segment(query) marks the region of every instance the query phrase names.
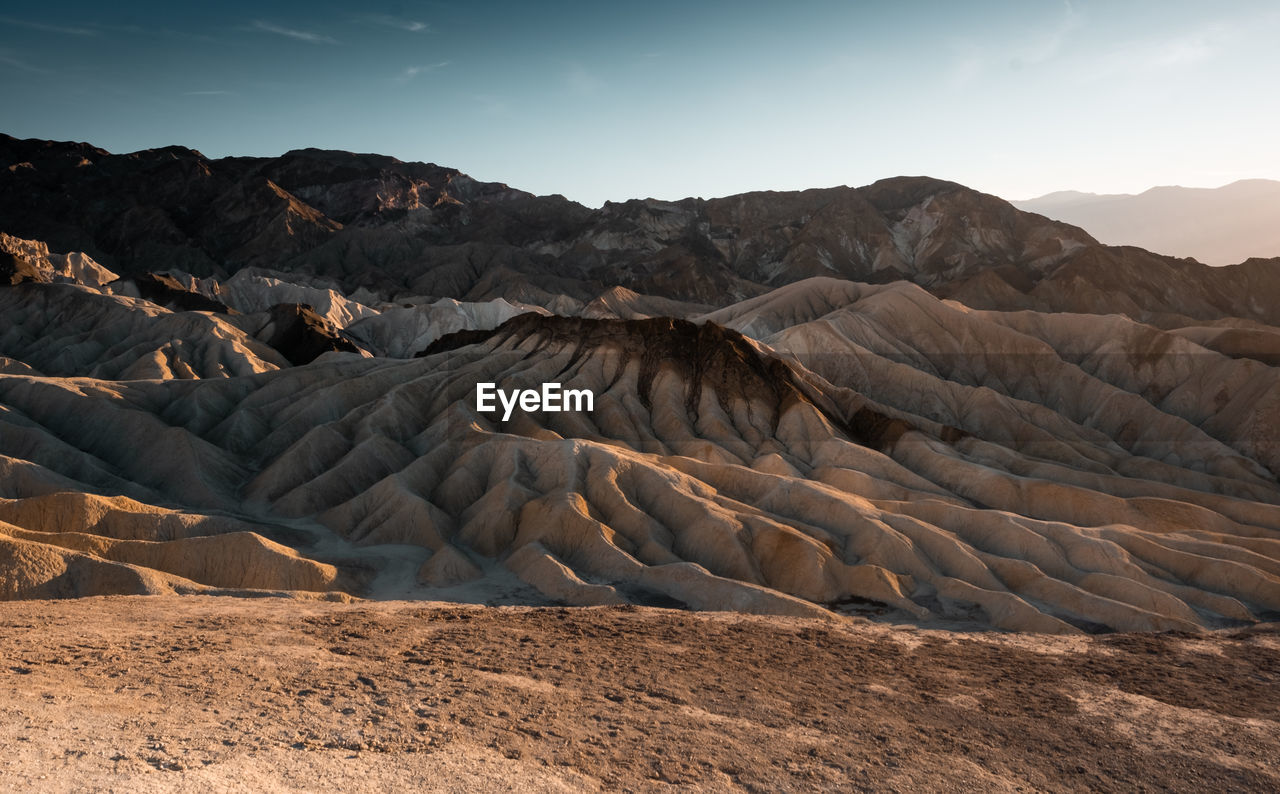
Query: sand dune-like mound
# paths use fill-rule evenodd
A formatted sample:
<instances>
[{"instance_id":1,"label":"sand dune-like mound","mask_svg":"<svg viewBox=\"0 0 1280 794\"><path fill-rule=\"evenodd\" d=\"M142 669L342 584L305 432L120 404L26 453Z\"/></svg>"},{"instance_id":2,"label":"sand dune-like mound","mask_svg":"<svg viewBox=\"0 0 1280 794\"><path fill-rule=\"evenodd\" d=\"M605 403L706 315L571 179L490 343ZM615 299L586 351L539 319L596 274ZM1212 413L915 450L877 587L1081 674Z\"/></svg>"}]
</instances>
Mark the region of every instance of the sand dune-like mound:
<instances>
[{"instance_id":1,"label":"sand dune-like mound","mask_svg":"<svg viewBox=\"0 0 1280 794\"><path fill-rule=\"evenodd\" d=\"M0 524L0 541L8 558L0 566L20 575L0 578L0 600L99 595L155 594L170 592L203 592L211 589L324 592L333 586L338 575L333 567L301 558L292 550L250 533L171 542L117 541L80 533L38 533Z\"/></svg>"},{"instance_id":2,"label":"sand dune-like mound","mask_svg":"<svg viewBox=\"0 0 1280 794\"><path fill-rule=\"evenodd\" d=\"M114 380L157 379L190 379L246 375L288 366L288 361L276 350L253 337L223 316L203 312L171 311L145 300L110 294L70 284L22 284L0 290L0 312L7 320L0 328L0 355L16 360L47 376L80 376Z\"/></svg>"},{"instance_id":3,"label":"sand dune-like mound","mask_svg":"<svg viewBox=\"0 0 1280 794\"><path fill-rule=\"evenodd\" d=\"M461 330L492 330L514 316L528 312L548 313L545 309L500 299L484 302L461 302L447 298L425 304L386 308L380 314L353 323L348 329L349 334L379 355L397 358L408 358L420 353L442 336Z\"/></svg>"},{"instance_id":4,"label":"sand dune-like mound","mask_svg":"<svg viewBox=\"0 0 1280 794\"><path fill-rule=\"evenodd\" d=\"M94 556L63 549L57 546L14 538L9 532L20 532L0 524L0 600L67 598L107 595L153 595L176 592L185 584L176 578L149 569L102 560ZM190 592L198 592L200 588L193 585Z\"/></svg>"},{"instance_id":5,"label":"sand dune-like mound","mask_svg":"<svg viewBox=\"0 0 1280 794\"><path fill-rule=\"evenodd\" d=\"M626 321L520 315L493 331L466 331L439 339L416 360L338 359L248 377L187 383L134 382L70 391L54 380L0 376L0 444L30 489L66 481L103 494L131 482L137 499L233 511L250 521L303 527L365 554L417 548L397 574L384 570L379 587L483 587L494 563L543 599L578 604L641 602L786 615L834 616L850 606L920 619L965 620L1018 631L1193 630L1266 618L1280 610L1280 497L1265 436L1239 430L1268 421L1271 368L1142 334L1163 333L1130 322L1092 329L1070 318L969 311L910 286L852 287L824 281L774 297L786 310L745 309L739 319L754 331L800 321L758 342L717 324L661 319ZM476 382L529 388L550 380L595 393L593 411L484 413L475 406ZM1216 403L1206 381L1178 377L1185 353L1213 357L1212 381L1228 398Z\"/></svg>"},{"instance_id":6,"label":"sand dune-like mound","mask_svg":"<svg viewBox=\"0 0 1280 794\"><path fill-rule=\"evenodd\" d=\"M198 592L219 589L323 592L337 588L338 569L300 556L295 550L258 535L253 526L232 518L171 510L120 497L105 497L86 493L61 491L18 499L0 499L0 543L8 560L0 563L0 600L6 599L172 592Z\"/></svg>"},{"instance_id":7,"label":"sand dune-like mound","mask_svg":"<svg viewBox=\"0 0 1280 794\"><path fill-rule=\"evenodd\" d=\"M764 339L784 329L819 319L833 312L886 289L894 289L895 285L869 285L828 277L815 277L773 290L763 295L731 305L695 318L699 322L710 322L732 328L754 338Z\"/></svg>"}]
</instances>

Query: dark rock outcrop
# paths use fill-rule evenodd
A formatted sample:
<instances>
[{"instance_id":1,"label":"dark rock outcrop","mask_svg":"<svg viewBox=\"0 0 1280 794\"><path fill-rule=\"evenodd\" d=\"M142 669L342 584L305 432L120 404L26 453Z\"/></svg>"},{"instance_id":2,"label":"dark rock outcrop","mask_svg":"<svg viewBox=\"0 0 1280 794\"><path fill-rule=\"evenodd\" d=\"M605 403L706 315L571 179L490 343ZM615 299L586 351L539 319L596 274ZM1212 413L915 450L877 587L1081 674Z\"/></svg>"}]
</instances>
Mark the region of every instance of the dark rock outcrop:
<instances>
[{"instance_id":1,"label":"dark rock outcrop","mask_svg":"<svg viewBox=\"0 0 1280 794\"><path fill-rule=\"evenodd\" d=\"M166 308L183 311L205 311L223 314L231 314L236 313L221 302L186 288L176 279L168 275L147 273L128 280L129 285L113 283L112 287L120 291L131 293L136 290L138 296ZM127 285L133 286L135 290L129 290Z\"/></svg>"},{"instance_id":2,"label":"dark rock outcrop","mask_svg":"<svg viewBox=\"0 0 1280 794\"><path fill-rule=\"evenodd\" d=\"M270 309L270 321L258 334L259 338L278 351L293 365L307 364L326 352L361 352L359 347L309 307L301 304L277 304Z\"/></svg>"}]
</instances>

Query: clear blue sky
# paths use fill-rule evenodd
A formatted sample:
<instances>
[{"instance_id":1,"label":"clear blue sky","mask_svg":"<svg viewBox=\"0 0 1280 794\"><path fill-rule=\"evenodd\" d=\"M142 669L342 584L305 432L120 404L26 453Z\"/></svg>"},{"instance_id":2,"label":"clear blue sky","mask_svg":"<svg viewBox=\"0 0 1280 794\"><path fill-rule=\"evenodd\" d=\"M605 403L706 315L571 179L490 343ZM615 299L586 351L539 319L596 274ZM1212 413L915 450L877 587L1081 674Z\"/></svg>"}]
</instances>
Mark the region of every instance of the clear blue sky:
<instances>
[{"instance_id":1,"label":"clear blue sky","mask_svg":"<svg viewBox=\"0 0 1280 794\"><path fill-rule=\"evenodd\" d=\"M1158 184L1215 186L1246 177L1280 178L1280 4L1273 2L1026 0L1009 2L833 2L828 0L671 2L259 3L70 3L9 1L0 7L0 131L23 137L84 140L117 152L170 144L188 145L210 155L273 155L305 146L371 151L441 164L538 193L560 193L589 205L635 197L721 196L748 190L858 185L898 174L929 174L1012 199L1061 189L1133 193Z\"/></svg>"}]
</instances>

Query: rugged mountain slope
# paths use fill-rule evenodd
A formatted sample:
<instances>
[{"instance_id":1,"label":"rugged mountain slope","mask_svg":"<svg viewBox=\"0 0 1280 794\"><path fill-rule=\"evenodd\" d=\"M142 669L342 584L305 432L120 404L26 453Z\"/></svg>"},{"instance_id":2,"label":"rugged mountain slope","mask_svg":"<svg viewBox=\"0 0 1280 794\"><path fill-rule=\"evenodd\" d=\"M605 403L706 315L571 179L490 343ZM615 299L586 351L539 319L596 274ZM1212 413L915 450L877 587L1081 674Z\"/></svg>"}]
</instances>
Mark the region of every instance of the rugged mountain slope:
<instances>
[{"instance_id":1,"label":"rugged mountain slope","mask_svg":"<svg viewBox=\"0 0 1280 794\"><path fill-rule=\"evenodd\" d=\"M210 160L183 148L115 156L85 145L3 140L0 253L0 597L259 590L533 603L645 603L823 617L851 611L1038 631L1196 629L1274 619L1280 609L1280 289L1275 261L1216 268L1094 242L1087 234L950 183L904 177L868 186L675 202L635 201L589 210L557 197L534 197L445 169L368 155L303 150L280 158ZM595 393L591 410L482 412L474 400L478 382L510 389L551 383Z\"/></svg>"},{"instance_id":2,"label":"rugged mountain slope","mask_svg":"<svg viewBox=\"0 0 1280 794\"><path fill-rule=\"evenodd\" d=\"M370 155L301 150L276 158L230 158L211 161L196 151L175 146L116 156L90 145L18 140L4 135L0 140L0 160L4 165L5 223L28 233L18 235L53 242L57 248L98 252L103 262L127 273L178 268L200 275L217 272L225 265L272 264L322 244L349 223L358 224L369 215L457 205L450 191L470 200L521 194L501 186L479 184L453 170ZM329 189L337 183L343 191Z\"/></svg>"},{"instance_id":3,"label":"rugged mountain slope","mask_svg":"<svg viewBox=\"0 0 1280 794\"><path fill-rule=\"evenodd\" d=\"M1081 227L1106 244L1136 246L1173 256L1190 257L1214 266L1228 265L1256 257L1267 258L1280 255L1280 182L1259 179L1239 181L1216 189L1173 187L1156 187L1137 195L1103 195L1074 192L1057 193L1012 203L1019 208Z\"/></svg>"},{"instance_id":4,"label":"rugged mountain slope","mask_svg":"<svg viewBox=\"0 0 1280 794\"><path fill-rule=\"evenodd\" d=\"M230 511L253 526L288 526L329 550L420 547L418 571L385 572L375 585L380 593L446 593L467 583L493 591L510 574L545 597L571 603L676 602L695 607L816 616L843 602L868 600L911 616L975 620L1004 628L1061 632L1098 628L1182 630L1259 619L1280 610L1280 490L1265 463L1274 461L1274 441L1205 432L1181 413L1212 427L1216 413L1193 414L1202 391L1160 393L1162 377L1178 367L1177 351L1146 350L1129 361L1103 353L1113 333L1060 337L1028 315L966 314L914 287L818 283L788 287L773 300L824 310L858 293L852 306L803 323L800 309L770 340L796 357L792 363L728 328L670 320L608 321L523 315L492 331L444 337L416 361L345 359L235 379L70 385L38 377L0 376L6 485L14 499L69 489L124 494L148 504L181 504L188 512ZM475 383L528 386L551 380L596 391L594 412L517 412L508 420L475 410ZM1213 377L1241 395L1273 394L1269 366L1217 356L1223 369ZM1048 363L1074 378L1062 392L1035 388ZM948 311L966 315L941 332L936 318ZM1266 421L1273 400L1242 407ZM812 356L814 333L836 333ZM892 338L874 328L893 321Z\"/></svg>"},{"instance_id":5,"label":"rugged mountain slope","mask_svg":"<svg viewBox=\"0 0 1280 794\"><path fill-rule=\"evenodd\" d=\"M307 363L331 351L409 358L446 333L461 330L492 329L511 317L528 311L547 312L539 307L510 304L500 299L482 303L462 303L449 299L365 306L329 288L288 282L248 269L224 283L177 272L122 279L81 254L50 254L44 244L0 235L0 252L12 256L11 289L0 289L0 310L6 310L7 325L0 325L0 370L34 374L93 377L113 380L228 377ZM611 304L600 300L590 307L595 316L611 316ZM633 302L620 301L614 308L633 316L632 303L652 304L633 295ZM656 299L664 309L682 305Z\"/></svg>"},{"instance_id":6,"label":"rugged mountain slope","mask_svg":"<svg viewBox=\"0 0 1280 794\"><path fill-rule=\"evenodd\" d=\"M557 196L537 197L496 184L478 183L451 169L371 155L305 149L276 158L211 159L178 147L115 156L86 145L0 138L0 231L48 243L56 251L81 251L123 275L178 269L199 277L227 277L252 266L335 280L349 295L362 288L383 301L410 295L485 301L499 298L551 308L553 301L588 303L617 286L652 297L723 306L811 276L833 276L861 282L908 280L980 308L1127 314L1139 320L1168 314L1208 321L1227 316L1280 325L1280 266L1270 259L1219 270L1130 248L1105 247L1078 228L1020 211L1002 200L947 182L920 177L888 179L860 188L754 193L713 200L635 200L591 210Z\"/></svg>"},{"instance_id":7,"label":"rugged mountain slope","mask_svg":"<svg viewBox=\"0 0 1280 794\"><path fill-rule=\"evenodd\" d=\"M8 323L0 328L0 353L6 370L66 376L83 376L113 380L230 377L310 362L326 352L369 353L326 318L301 304L274 302L274 296L299 294L309 297L316 291L270 281L257 285L259 294L247 299L242 288L232 295L258 310L242 315L221 302L221 284L152 273L122 280L81 254L49 254L43 244L5 236L0 242L13 259L11 285L0 291L0 308L5 309ZM338 308L348 301L335 295Z\"/></svg>"}]
</instances>

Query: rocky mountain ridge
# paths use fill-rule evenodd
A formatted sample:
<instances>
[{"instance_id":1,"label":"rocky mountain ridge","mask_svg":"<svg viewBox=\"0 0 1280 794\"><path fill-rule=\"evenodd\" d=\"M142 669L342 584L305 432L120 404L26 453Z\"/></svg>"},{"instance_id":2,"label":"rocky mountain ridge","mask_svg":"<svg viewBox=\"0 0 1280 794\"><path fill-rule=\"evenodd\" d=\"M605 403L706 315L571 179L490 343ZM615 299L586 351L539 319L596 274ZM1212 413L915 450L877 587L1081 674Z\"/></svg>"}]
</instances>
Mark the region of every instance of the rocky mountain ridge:
<instances>
[{"instance_id":1,"label":"rocky mountain ridge","mask_svg":"<svg viewBox=\"0 0 1280 794\"><path fill-rule=\"evenodd\" d=\"M1130 248L1104 246L1080 229L1020 211L1001 199L926 177L897 177L863 187L751 193L717 199L633 200L592 210L557 196L536 196L495 183L480 183L453 169L380 156L316 150L298 150L276 158L210 158L180 146L116 156L87 145L0 137L0 232L44 242L59 251L80 251L124 275L173 270L225 280L249 266L287 274L286 280L326 279L350 296L362 289L386 301L418 295L475 302L497 299L549 307L553 301L589 303L613 287L684 302L722 306L804 278L824 275L872 284L905 279L978 308L1125 314L1140 320L1241 318L1280 325L1280 260L1258 260L1218 269Z\"/></svg>"}]
</instances>

